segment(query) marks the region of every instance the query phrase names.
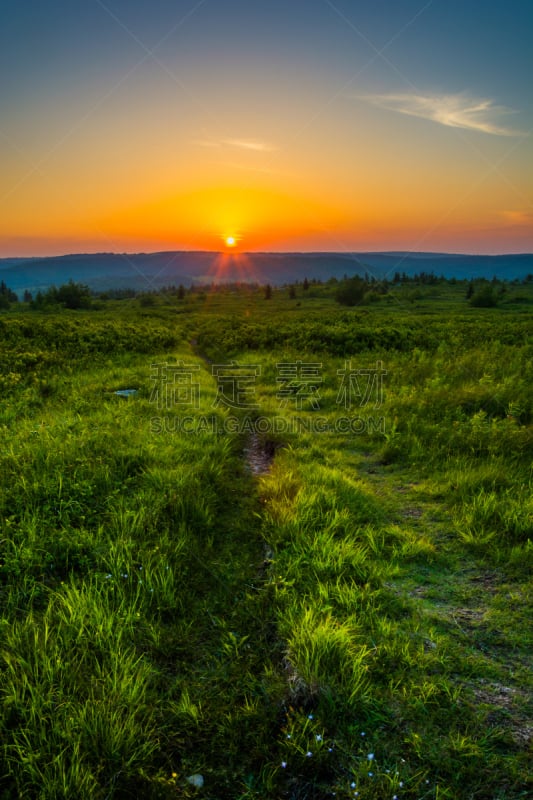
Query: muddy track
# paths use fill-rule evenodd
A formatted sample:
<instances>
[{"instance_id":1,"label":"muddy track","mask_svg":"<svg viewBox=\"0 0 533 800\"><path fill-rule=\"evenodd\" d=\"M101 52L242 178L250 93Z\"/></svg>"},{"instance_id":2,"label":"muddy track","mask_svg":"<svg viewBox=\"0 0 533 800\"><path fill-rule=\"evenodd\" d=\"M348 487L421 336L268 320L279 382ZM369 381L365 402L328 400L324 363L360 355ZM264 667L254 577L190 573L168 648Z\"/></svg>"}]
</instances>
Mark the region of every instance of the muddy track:
<instances>
[{"instance_id":1,"label":"muddy track","mask_svg":"<svg viewBox=\"0 0 533 800\"><path fill-rule=\"evenodd\" d=\"M252 433L249 438L245 446L243 451L246 463L252 473L257 476L263 475L268 473L272 466L276 451L280 446L268 440L264 440L256 433Z\"/></svg>"}]
</instances>

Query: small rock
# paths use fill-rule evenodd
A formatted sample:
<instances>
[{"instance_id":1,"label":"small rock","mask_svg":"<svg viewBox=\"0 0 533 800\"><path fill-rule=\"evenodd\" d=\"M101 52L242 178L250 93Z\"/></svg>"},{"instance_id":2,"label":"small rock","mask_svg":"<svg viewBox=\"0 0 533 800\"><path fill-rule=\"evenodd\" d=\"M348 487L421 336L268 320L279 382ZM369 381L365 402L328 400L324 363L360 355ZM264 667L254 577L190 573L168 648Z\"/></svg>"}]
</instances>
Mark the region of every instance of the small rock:
<instances>
[{"instance_id":1,"label":"small rock","mask_svg":"<svg viewBox=\"0 0 533 800\"><path fill-rule=\"evenodd\" d=\"M202 788L204 784L204 777L200 774L194 774L186 778L188 783L198 788Z\"/></svg>"}]
</instances>

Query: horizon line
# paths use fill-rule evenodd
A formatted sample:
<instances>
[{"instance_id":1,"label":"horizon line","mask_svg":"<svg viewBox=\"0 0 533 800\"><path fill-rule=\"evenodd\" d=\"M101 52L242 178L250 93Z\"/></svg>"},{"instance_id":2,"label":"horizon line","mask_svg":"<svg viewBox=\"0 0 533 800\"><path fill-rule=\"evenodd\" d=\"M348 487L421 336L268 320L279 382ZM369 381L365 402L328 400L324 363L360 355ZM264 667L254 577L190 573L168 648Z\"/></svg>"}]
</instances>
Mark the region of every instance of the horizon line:
<instances>
[{"instance_id":1,"label":"horizon line","mask_svg":"<svg viewBox=\"0 0 533 800\"><path fill-rule=\"evenodd\" d=\"M165 250L113 251L104 250L67 252L44 255L8 256L0 256L0 262L14 259L22 261L31 260L40 260L81 256L114 256L123 257L144 255L148 256L170 254L208 254L231 257L261 255L327 255L346 256L371 255L394 256L429 256L474 257L494 258L508 256L533 256L533 252L525 251L508 251L493 253L446 251L403 250L330 250L252 250L246 251L234 250L182 249Z\"/></svg>"}]
</instances>

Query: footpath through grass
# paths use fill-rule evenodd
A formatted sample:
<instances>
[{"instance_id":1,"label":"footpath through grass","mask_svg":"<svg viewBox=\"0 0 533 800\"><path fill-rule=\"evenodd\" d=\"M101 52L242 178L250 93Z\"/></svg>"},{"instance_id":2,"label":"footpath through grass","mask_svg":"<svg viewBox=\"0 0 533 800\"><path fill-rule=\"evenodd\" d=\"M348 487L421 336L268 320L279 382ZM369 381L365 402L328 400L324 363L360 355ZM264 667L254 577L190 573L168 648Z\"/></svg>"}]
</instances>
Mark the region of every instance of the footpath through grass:
<instances>
[{"instance_id":1,"label":"footpath through grass","mask_svg":"<svg viewBox=\"0 0 533 800\"><path fill-rule=\"evenodd\" d=\"M258 502L251 476L243 465L240 442L230 435L158 435L151 432L150 358L118 351L107 363L68 365L25 384L3 410L9 424L4 424L0 474L2 478L1 593L1 797L172 797L195 793L185 778L199 772L217 796L238 796L244 770L259 772L277 710L263 689L264 672L276 658L262 596L253 583L260 578L264 557L256 513ZM161 357L184 358L198 367L204 398L214 400L215 383L186 347ZM138 386L138 395L123 399L114 391Z\"/></svg>"},{"instance_id":2,"label":"footpath through grass","mask_svg":"<svg viewBox=\"0 0 533 800\"><path fill-rule=\"evenodd\" d=\"M0 632L0 790L5 798L323 798L511 800L528 797L531 730L530 615L531 523L531 349L527 316L491 310L465 315L454 307L432 316L430 305L386 319L383 310L345 312L323 298L309 298L298 309L245 294L184 311L181 306L72 314L3 315L0 586L2 625ZM386 371L383 397L354 395L351 405L341 391L349 362L369 379L379 362ZM321 364L316 408L278 366ZM255 448L275 457L268 472L254 478L244 455ZM114 391L135 387L131 398Z\"/></svg>"}]
</instances>

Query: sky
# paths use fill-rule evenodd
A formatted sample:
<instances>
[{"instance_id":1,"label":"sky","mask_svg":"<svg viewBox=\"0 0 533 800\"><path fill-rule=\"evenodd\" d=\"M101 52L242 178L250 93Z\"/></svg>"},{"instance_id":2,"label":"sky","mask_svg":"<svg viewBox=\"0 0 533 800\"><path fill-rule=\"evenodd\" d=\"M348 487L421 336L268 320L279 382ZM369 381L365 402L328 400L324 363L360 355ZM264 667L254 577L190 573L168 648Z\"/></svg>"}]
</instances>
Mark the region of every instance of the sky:
<instances>
[{"instance_id":1,"label":"sky","mask_svg":"<svg viewBox=\"0 0 533 800\"><path fill-rule=\"evenodd\" d=\"M215 0L0 0L0 257L89 252L142 252L168 250L314 251L438 251L472 253L533 252L533 3L529 0Z\"/></svg>"}]
</instances>

